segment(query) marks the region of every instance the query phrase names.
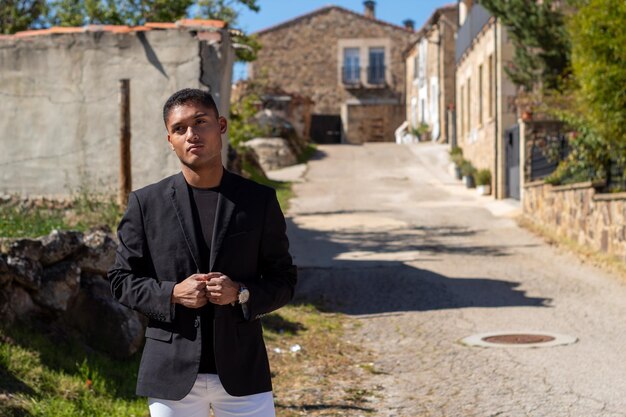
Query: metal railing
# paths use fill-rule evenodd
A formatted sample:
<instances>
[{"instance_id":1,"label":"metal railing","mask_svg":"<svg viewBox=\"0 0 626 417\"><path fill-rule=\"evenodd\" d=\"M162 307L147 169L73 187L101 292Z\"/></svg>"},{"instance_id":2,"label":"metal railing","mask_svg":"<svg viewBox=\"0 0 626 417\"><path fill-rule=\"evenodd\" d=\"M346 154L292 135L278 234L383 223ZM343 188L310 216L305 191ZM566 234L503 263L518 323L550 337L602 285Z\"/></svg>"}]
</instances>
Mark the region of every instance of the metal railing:
<instances>
[{"instance_id":1,"label":"metal railing","mask_svg":"<svg viewBox=\"0 0 626 417\"><path fill-rule=\"evenodd\" d=\"M361 83L360 76L361 71L361 67L349 66L351 67L342 67L342 83L345 85L358 85Z\"/></svg>"},{"instance_id":2,"label":"metal railing","mask_svg":"<svg viewBox=\"0 0 626 417\"><path fill-rule=\"evenodd\" d=\"M385 74L386 66L376 65L378 66L371 66L367 68L367 83L370 85L383 85L386 83Z\"/></svg>"}]
</instances>

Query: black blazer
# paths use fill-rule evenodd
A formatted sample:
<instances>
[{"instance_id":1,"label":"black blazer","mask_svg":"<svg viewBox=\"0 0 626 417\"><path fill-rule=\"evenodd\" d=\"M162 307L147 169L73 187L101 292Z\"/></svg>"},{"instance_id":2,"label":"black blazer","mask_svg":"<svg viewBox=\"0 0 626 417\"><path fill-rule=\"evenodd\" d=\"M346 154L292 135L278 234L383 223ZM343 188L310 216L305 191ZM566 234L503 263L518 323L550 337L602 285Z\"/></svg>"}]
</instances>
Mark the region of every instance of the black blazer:
<instances>
[{"instance_id":1,"label":"black blazer","mask_svg":"<svg viewBox=\"0 0 626 417\"><path fill-rule=\"evenodd\" d=\"M137 395L178 401L189 393L196 379L201 355L200 310L170 303L173 286L198 271L200 256L193 221L189 192L184 176L180 173L130 193L127 210L118 228L119 243L115 262L108 274L113 295L122 304L146 315L150 319L145 333L146 341L138 374ZM219 377L226 391L233 396L244 396L272 390L268 359L262 336L260 317L286 304L293 296L296 279L296 270L289 253L285 221L273 189L224 171L218 201L210 257L210 271L219 271L244 284L250 291L248 319L244 318L241 306L215 306L213 323L215 360Z\"/></svg>"}]
</instances>

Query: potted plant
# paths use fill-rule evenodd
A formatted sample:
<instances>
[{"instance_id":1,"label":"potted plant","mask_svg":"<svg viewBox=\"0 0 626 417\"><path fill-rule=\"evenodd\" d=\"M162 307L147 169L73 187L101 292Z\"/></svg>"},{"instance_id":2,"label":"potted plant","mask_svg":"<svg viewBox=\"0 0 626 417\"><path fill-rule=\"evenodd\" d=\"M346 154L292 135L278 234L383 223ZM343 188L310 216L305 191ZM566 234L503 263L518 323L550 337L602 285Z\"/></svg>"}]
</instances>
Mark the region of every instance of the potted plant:
<instances>
[{"instance_id":1,"label":"potted plant","mask_svg":"<svg viewBox=\"0 0 626 417\"><path fill-rule=\"evenodd\" d=\"M475 188L474 178L474 174L476 171L475 167L471 163L471 162L467 160L463 160L461 167L462 178L464 183L467 188Z\"/></svg>"},{"instance_id":2,"label":"potted plant","mask_svg":"<svg viewBox=\"0 0 626 417\"><path fill-rule=\"evenodd\" d=\"M454 177L458 180L462 179L461 167L463 160L463 153L462 148L458 147L454 147L449 150L450 159L453 164L452 168Z\"/></svg>"},{"instance_id":3,"label":"potted plant","mask_svg":"<svg viewBox=\"0 0 626 417\"><path fill-rule=\"evenodd\" d=\"M476 171L474 177L477 188L478 195L491 195L491 182L492 178L491 173L489 169L483 169Z\"/></svg>"}]
</instances>

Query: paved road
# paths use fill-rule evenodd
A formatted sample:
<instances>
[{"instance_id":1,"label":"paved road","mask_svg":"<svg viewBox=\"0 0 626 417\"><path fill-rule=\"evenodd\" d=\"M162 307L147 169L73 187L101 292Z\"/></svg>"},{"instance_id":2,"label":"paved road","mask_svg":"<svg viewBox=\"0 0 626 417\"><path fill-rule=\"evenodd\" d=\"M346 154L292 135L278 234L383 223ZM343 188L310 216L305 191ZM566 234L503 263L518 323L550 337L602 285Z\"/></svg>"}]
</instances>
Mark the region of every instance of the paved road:
<instances>
[{"instance_id":1,"label":"paved road","mask_svg":"<svg viewBox=\"0 0 626 417\"><path fill-rule=\"evenodd\" d=\"M309 163L304 182L297 184L288 222L295 260L302 269L299 295L324 302L332 309L349 314L360 322L345 337L370 349L376 358L370 386L383 386L381 393L370 402L377 416L505 416L510 417L525 416L626 416L626 283L578 260L575 256L556 249L517 226L513 218L493 215L505 206L466 190L446 172L446 148L431 144L403 146L392 144L375 144L364 146L320 146L320 156ZM458 340L473 334L494 331L526 331L530 330L556 332L580 338L574 345L536 349L488 348L465 347Z\"/></svg>"}]
</instances>

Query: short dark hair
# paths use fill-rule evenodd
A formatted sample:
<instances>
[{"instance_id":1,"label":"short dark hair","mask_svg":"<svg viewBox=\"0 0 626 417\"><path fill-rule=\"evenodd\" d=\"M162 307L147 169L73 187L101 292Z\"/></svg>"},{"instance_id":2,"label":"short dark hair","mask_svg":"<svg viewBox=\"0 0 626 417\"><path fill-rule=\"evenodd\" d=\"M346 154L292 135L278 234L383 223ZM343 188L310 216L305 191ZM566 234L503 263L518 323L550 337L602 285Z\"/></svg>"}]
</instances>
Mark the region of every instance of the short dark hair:
<instances>
[{"instance_id":1,"label":"short dark hair","mask_svg":"<svg viewBox=\"0 0 626 417\"><path fill-rule=\"evenodd\" d=\"M167 119L172 108L192 103L204 105L215 112L216 117L219 117L219 112L215 102L212 96L209 92L198 89L187 88L180 90L170 96L164 105L163 110L163 120L167 127Z\"/></svg>"}]
</instances>

